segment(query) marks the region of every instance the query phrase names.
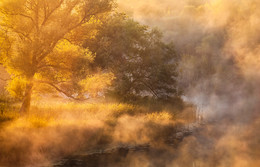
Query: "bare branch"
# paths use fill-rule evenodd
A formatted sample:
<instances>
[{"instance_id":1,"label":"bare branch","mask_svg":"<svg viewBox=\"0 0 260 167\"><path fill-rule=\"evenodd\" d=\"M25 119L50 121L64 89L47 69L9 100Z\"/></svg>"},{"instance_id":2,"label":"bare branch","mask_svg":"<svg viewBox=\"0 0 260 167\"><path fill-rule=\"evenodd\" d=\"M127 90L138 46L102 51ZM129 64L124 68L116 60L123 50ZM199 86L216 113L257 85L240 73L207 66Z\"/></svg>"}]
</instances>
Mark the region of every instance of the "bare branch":
<instances>
[{"instance_id":1,"label":"bare branch","mask_svg":"<svg viewBox=\"0 0 260 167\"><path fill-rule=\"evenodd\" d=\"M7 15L16 16L20 16L30 19L33 23L34 25L35 23L35 22L33 18L32 17L22 13L14 13L2 10L1 11L2 13Z\"/></svg>"},{"instance_id":2,"label":"bare branch","mask_svg":"<svg viewBox=\"0 0 260 167\"><path fill-rule=\"evenodd\" d=\"M7 28L12 30L12 32L14 32L18 34L19 36L21 35L25 38L32 42L32 40L29 36L29 34L26 34L18 30L11 26L5 25L2 26L8 27ZM21 38L22 37L20 37L20 38Z\"/></svg>"},{"instance_id":3,"label":"bare branch","mask_svg":"<svg viewBox=\"0 0 260 167\"><path fill-rule=\"evenodd\" d=\"M52 87L59 92L72 99L77 100L82 100L80 101L85 100L87 99L77 98L65 91L60 88L53 83L48 81L41 81L37 80L36 82L44 84L46 84Z\"/></svg>"},{"instance_id":4,"label":"bare branch","mask_svg":"<svg viewBox=\"0 0 260 167\"><path fill-rule=\"evenodd\" d=\"M157 94L150 85L145 82L141 80L139 80L140 82L150 90L152 94L158 98L159 98Z\"/></svg>"},{"instance_id":5,"label":"bare branch","mask_svg":"<svg viewBox=\"0 0 260 167\"><path fill-rule=\"evenodd\" d=\"M61 6L64 1L65 0L61 0L57 6L55 7L48 13L47 12L46 8L47 8L44 4L45 10L45 16L43 21L41 25L41 26L45 25L45 24L48 20L51 15L60 7L61 7Z\"/></svg>"},{"instance_id":6,"label":"bare branch","mask_svg":"<svg viewBox=\"0 0 260 167\"><path fill-rule=\"evenodd\" d=\"M43 60L48 54L52 52L56 45L59 41L61 39L59 39L55 40L50 46L49 49L44 52L41 53L41 57L40 55L39 58L38 57L37 62L39 62Z\"/></svg>"}]
</instances>

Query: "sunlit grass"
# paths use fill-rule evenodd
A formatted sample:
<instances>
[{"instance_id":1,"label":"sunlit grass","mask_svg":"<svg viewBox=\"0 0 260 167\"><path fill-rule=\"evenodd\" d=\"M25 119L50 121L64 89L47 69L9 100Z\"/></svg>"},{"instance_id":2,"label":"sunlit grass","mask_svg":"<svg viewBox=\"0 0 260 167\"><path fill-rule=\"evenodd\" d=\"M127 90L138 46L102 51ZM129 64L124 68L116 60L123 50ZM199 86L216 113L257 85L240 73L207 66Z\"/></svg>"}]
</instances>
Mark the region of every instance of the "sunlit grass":
<instances>
[{"instance_id":1,"label":"sunlit grass","mask_svg":"<svg viewBox=\"0 0 260 167\"><path fill-rule=\"evenodd\" d=\"M116 126L118 122L121 117L128 116L140 121L144 124L149 123L153 123L164 126L169 124L174 125L178 123L184 124L187 122L186 118L181 115L177 114L174 109L173 111L169 108L164 108L156 110L151 110L150 106L146 107L143 105L137 105L125 103L111 102L94 102L90 103L65 101L60 101L51 99L44 101L36 101L32 103L31 109L29 113L24 114L20 114L18 105L7 110L0 114L0 125L4 123L9 125L4 127L15 129L32 129L54 127L64 127L68 126L73 127L96 127L101 128L107 126L111 127ZM192 112L191 110L187 110L188 113Z\"/></svg>"},{"instance_id":2,"label":"sunlit grass","mask_svg":"<svg viewBox=\"0 0 260 167\"><path fill-rule=\"evenodd\" d=\"M45 101L32 102L30 113L22 114L19 113L19 104L4 111L0 116L0 137L4 142L0 143L2 153L7 155L8 159L2 159L3 162L13 163L12 157L19 157L22 162L45 162L45 156L49 159L54 160L70 155L82 149L87 150L91 148L102 148L109 145L128 144L134 144L138 145L147 143L157 145L155 144L163 140L172 133L178 119L176 113L166 108L159 110L150 110L150 106L146 107L142 105L112 102L98 102L88 103L68 102L53 100ZM18 151L10 151L15 149Z\"/></svg>"},{"instance_id":3,"label":"sunlit grass","mask_svg":"<svg viewBox=\"0 0 260 167\"><path fill-rule=\"evenodd\" d=\"M33 103L30 112L24 115L20 115L19 111L5 111L0 117L0 121L6 121L13 122L10 127L29 128L41 128L50 126L54 127L55 126L71 125L84 126L94 124L101 124L110 122L111 123L115 122L120 117L124 115L129 115L138 118L138 117L147 120L145 121L162 122L168 122L174 118L174 115L168 111L163 110L163 111L152 112L142 107L130 104L122 103L84 103L66 102L68 103L60 102L47 102L43 103Z\"/></svg>"},{"instance_id":4,"label":"sunlit grass","mask_svg":"<svg viewBox=\"0 0 260 167\"><path fill-rule=\"evenodd\" d=\"M1 122L10 121L16 119L21 115L17 112L13 111L9 111L5 112L4 110L4 112L0 114L0 124Z\"/></svg>"},{"instance_id":5,"label":"sunlit grass","mask_svg":"<svg viewBox=\"0 0 260 167\"><path fill-rule=\"evenodd\" d=\"M168 113L170 112L163 111L162 112L150 113L146 115L147 119L152 121L161 122L161 121L163 122L167 122L171 120L173 120L174 116L175 115Z\"/></svg>"}]
</instances>

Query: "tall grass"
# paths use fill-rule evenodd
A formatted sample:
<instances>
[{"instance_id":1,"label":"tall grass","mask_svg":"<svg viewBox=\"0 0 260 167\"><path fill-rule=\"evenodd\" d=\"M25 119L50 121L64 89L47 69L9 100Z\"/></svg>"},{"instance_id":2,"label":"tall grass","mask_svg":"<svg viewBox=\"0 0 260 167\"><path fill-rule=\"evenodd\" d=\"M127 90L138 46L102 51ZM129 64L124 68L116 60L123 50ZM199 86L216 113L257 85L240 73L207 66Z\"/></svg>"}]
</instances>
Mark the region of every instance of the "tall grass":
<instances>
[{"instance_id":1,"label":"tall grass","mask_svg":"<svg viewBox=\"0 0 260 167\"><path fill-rule=\"evenodd\" d=\"M103 145L123 143L130 144L158 143L160 140L164 140L166 136L173 133L173 129L178 122L178 114L166 108L161 110L150 110L149 107L124 103L110 102L83 103L51 101L47 101L33 102L31 108L30 112L24 115L20 115L18 106L10 107L0 115L0 124L1 128L0 133L0 164L14 164L18 166L34 166L35 164L55 161L55 159L73 154L74 152L82 149L86 150L92 147L102 147Z\"/></svg>"},{"instance_id":2,"label":"tall grass","mask_svg":"<svg viewBox=\"0 0 260 167\"><path fill-rule=\"evenodd\" d=\"M131 104L121 103L84 103L66 102L68 103L60 102L52 102L38 103L36 102L32 104L30 112L23 116L20 115L17 107L15 108L9 109L0 114L0 121L4 121L19 120L15 122L21 122L16 126L21 126L35 128L43 127L60 125L83 124L88 124L92 122L99 121L115 120L123 115L127 115L137 117L141 117L148 120L153 121L171 120L176 119L174 113L169 110L155 111L151 111L147 108L140 106Z\"/></svg>"}]
</instances>

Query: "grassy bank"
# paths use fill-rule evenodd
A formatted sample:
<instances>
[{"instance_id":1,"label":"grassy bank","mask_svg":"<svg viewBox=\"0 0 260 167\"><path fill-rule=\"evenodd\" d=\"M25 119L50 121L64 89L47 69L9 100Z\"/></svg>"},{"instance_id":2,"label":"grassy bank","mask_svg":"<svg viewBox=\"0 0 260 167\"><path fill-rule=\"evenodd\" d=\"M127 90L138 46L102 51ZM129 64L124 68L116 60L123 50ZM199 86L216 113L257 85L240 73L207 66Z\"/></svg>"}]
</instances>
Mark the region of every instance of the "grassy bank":
<instances>
[{"instance_id":1,"label":"grassy bank","mask_svg":"<svg viewBox=\"0 0 260 167\"><path fill-rule=\"evenodd\" d=\"M129 144L142 144L146 143L153 144L159 144L169 133L173 133L175 127L185 124L188 120L181 113L185 112L178 112L162 106L160 110L154 109L140 105L136 105L123 103L109 102L83 103L48 101L50 102L33 102L30 113L21 116L18 111L18 107L14 106L5 111L0 117L1 124L0 137L0 164L7 164L8 167L11 164L22 166L47 163L51 163L55 160L62 157L67 156L81 150L87 150L93 147L98 147L103 145L120 143Z\"/></svg>"}]
</instances>

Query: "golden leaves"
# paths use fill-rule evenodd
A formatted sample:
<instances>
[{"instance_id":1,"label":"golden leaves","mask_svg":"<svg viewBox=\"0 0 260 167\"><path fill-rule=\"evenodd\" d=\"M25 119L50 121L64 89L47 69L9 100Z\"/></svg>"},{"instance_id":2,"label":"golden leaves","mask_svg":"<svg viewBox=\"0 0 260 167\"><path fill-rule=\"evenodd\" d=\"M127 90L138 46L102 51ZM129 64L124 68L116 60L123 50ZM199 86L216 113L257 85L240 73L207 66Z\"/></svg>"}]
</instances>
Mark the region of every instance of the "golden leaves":
<instances>
[{"instance_id":1,"label":"golden leaves","mask_svg":"<svg viewBox=\"0 0 260 167\"><path fill-rule=\"evenodd\" d=\"M80 85L84 87L84 91L85 89L90 95L94 97L98 95L98 93L102 93L106 88L112 84L112 82L115 78L114 74L110 72L111 73L99 73L94 75L90 77L88 77L80 82Z\"/></svg>"}]
</instances>

